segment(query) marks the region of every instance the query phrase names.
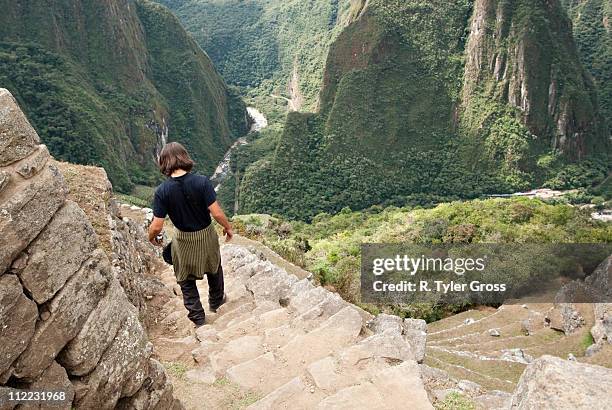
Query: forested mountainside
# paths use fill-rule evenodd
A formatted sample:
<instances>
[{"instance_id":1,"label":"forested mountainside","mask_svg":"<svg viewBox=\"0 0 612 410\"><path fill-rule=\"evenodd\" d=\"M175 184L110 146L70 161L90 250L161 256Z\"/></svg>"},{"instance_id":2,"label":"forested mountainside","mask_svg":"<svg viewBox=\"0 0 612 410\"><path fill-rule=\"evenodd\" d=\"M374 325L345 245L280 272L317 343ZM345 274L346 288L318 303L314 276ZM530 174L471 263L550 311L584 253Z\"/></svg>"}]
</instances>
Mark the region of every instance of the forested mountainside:
<instances>
[{"instance_id":1,"label":"forested mountainside","mask_svg":"<svg viewBox=\"0 0 612 410\"><path fill-rule=\"evenodd\" d=\"M602 115L608 119L608 127L612 116L612 36L611 32L612 4L609 0L562 0L573 22L573 31L577 46L583 62L592 75L597 85Z\"/></svg>"},{"instance_id":2,"label":"forested mountainside","mask_svg":"<svg viewBox=\"0 0 612 410\"><path fill-rule=\"evenodd\" d=\"M152 185L160 179L154 160L157 152L166 139L179 141L188 146L203 172L211 173L234 139L246 133L248 124L244 105L238 96L228 89L207 56L167 9L147 0L61 0L50 2L19 2L0 0L0 85L9 89L17 99L44 142L55 157L70 162L101 165L106 169L115 188L127 193L137 184Z\"/></svg>"},{"instance_id":3,"label":"forested mountainside","mask_svg":"<svg viewBox=\"0 0 612 410\"><path fill-rule=\"evenodd\" d=\"M277 213L294 218L307 219L321 212L334 212L348 206L355 210L378 204L422 202L475 197L489 193L509 192L540 186L564 189L602 184L609 172L610 143L597 97L596 86L582 66L572 35L572 24L559 1L493 0L429 1L372 0L353 3L352 21L330 47L318 114L289 113L283 134L273 151L246 169L240 185L240 213Z\"/></svg>"},{"instance_id":4,"label":"forested mountainside","mask_svg":"<svg viewBox=\"0 0 612 410\"><path fill-rule=\"evenodd\" d=\"M315 0L311 1L295 0L157 0L172 9L210 57L229 84L240 86L247 95L258 96L274 94L291 99L290 107L294 110L312 111L316 109L327 52L332 39L336 37L347 21L351 0Z\"/></svg>"}]
</instances>

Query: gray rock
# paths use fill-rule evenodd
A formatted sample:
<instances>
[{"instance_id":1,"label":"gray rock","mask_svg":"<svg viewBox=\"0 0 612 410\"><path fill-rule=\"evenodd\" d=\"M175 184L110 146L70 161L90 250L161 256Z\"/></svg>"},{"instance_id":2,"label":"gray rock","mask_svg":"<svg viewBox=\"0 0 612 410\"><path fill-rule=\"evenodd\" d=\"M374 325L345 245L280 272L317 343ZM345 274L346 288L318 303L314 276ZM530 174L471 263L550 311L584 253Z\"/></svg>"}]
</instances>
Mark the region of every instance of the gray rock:
<instances>
[{"instance_id":1,"label":"gray rock","mask_svg":"<svg viewBox=\"0 0 612 410\"><path fill-rule=\"evenodd\" d=\"M529 355L525 354L523 350L519 348L514 348L512 349L506 349L502 350L502 354L500 358L503 360L527 364L532 362L534 358Z\"/></svg>"},{"instance_id":2,"label":"gray rock","mask_svg":"<svg viewBox=\"0 0 612 410\"><path fill-rule=\"evenodd\" d=\"M19 276L23 284L38 304L43 304L53 297L56 293L74 273L78 271L82 264L98 246L98 241L95 233L84 212L74 202L69 201L57 212L46 227L27 249L27 262L22 269L16 269L13 263L13 268Z\"/></svg>"},{"instance_id":3,"label":"gray rock","mask_svg":"<svg viewBox=\"0 0 612 410\"><path fill-rule=\"evenodd\" d=\"M559 303L561 304L556 304L554 310L548 313L548 317L550 321L550 327L553 329L563 331L566 335L570 335L580 328L586 323L584 318L577 309L575 305L571 303Z\"/></svg>"},{"instance_id":4,"label":"gray rock","mask_svg":"<svg viewBox=\"0 0 612 410\"><path fill-rule=\"evenodd\" d=\"M457 384L457 388L462 392L469 394L472 396L484 392L484 389L478 384L474 382L467 380L460 380Z\"/></svg>"},{"instance_id":5,"label":"gray rock","mask_svg":"<svg viewBox=\"0 0 612 410\"><path fill-rule=\"evenodd\" d=\"M592 335L595 343L612 343L612 303L602 304L595 304L594 307L595 323L591 330Z\"/></svg>"},{"instance_id":6,"label":"gray rock","mask_svg":"<svg viewBox=\"0 0 612 410\"><path fill-rule=\"evenodd\" d=\"M603 347L601 343L595 343L591 345L585 350L585 357L591 357L598 353L602 350Z\"/></svg>"},{"instance_id":7,"label":"gray rock","mask_svg":"<svg viewBox=\"0 0 612 410\"><path fill-rule=\"evenodd\" d=\"M313 307L303 312L299 317L303 320L314 320L320 317L330 317L340 311L349 304L341 298L338 294L330 292L322 288L320 289L323 291L319 294L323 297L321 301Z\"/></svg>"},{"instance_id":8,"label":"gray rock","mask_svg":"<svg viewBox=\"0 0 612 410\"><path fill-rule=\"evenodd\" d=\"M11 180L11 176L8 172L4 171L0 171L0 193L8 186Z\"/></svg>"},{"instance_id":9,"label":"gray rock","mask_svg":"<svg viewBox=\"0 0 612 410\"><path fill-rule=\"evenodd\" d=\"M468 318L464 320L464 324L466 325L470 325L476 322L473 318Z\"/></svg>"},{"instance_id":10,"label":"gray rock","mask_svg":"<svg viewBox=\"0 0 612 410\"><path fill-rule=\"evenodd\" d=\"M604 367L569 361L550 356L542 356L529 365L525 370L512 397L511 405L512 409L540 409L544 408L557 409L603 409L608 407L612 390L612 370Z\"/></svg>"},{"instance_id":11,"label":"gray rock","mask_svg":"<svg viewBox=\"0 0 612 410\"><path fill-rule=\"evenodd\" d=\"M156 254L156 248L149 243L142 225L128 218L120 219L116 212L118 208L111 206L111 216L112 234L111 238L113 267L114 274L119 280L129 300L138 310L141 317L146 319L150 317L147 313L147 296L161 293L166 291L165 285L151 274L161 257ZM95 188L103 190L105 194L111 195L111 188L103 185Z\"/></svg>"},{"instance_id":12,"label":"gray rock","mask_svg":"<svg viewBox=\"0 0 612 410\"><path fill-rule=\"evenodd\" d=\"M427 329L427 325L425 321L421 319L417 319L405 318L402 324L404 338L410 343L416 359L418 363L422 363L424 359L426 350Z\"/></svg>"},{"instance_id":13,"label":"gray rock","mask_svg":"<svg viewBox=\"0 0 612 410\"><path fill-rule=\"evenodd\" d=\"M367 323L367 327L375 333L382 333L387 330L391 330L396 332L400 334L402 333L402 320L399 316L384 314L380 314Z\"/></svg>"},{"instance_id":14,"label":"gray rock","mask_svg":"<svg viewBox=\"0 0 612 410\"><path fill-rule=\"evenodd\" d=\"M76 337L70 341L60 354L57 359L72 375L84 375L93 370L104 352L114 339L122 323L126 318L132 307L118 281L113 277L104 297L92 312Z\"/></svg>"},{"instance_id":15,"label":"gray rock","mask_svg":"<svg viewBox=\"0 0 612 410\"><path fill-rule=\"evenodd\" d=\"M608 301L612 300L612 255L605 260L594 270L592 274L585 279L585 283L592 288L597 290L602 293L603 293L604 297L601 301Z\"/></svg>"},{"instance_id":16,"label":"gray rock","mask_svg":"<svg viewBox=\"0 0 612 410\"><path fill-rule=\"evenodd\" d=\"M44 406L39 404L27 405L20 406L19 408L26 410L41 409L50 407L69 410L72 409L72 404L75 394L73 386L69 379L65 369L56 362L52 362L52 364L32 383L27 386L27 390L38 391L46 391L61 392L65 393L65 400L54 402Z\"/></svg>"},{"instance_id":17,"label":"gray rock","mask_svg":"<svg viewBox=\"0 0 612 410\"><path fill-rule=\"evenodd\" d=\"M121 399L117 404L116 410L140 410L159 409L163 410L183 407L173 399L173 388L166 375L164 367L156 360L150 358L148 376L143 385L134 396Z\"/></svg>"},{"instance_id":18,"label":"gray rock","mask_svg":"<svg viewBox=\"0 0 612 410\"><path fill-rule=\"evenodd\" d=\"M392 329L388 329L382 333L376 334L365 339L358 344L373 354L368 357L374 357L386 359L394 361L401 361L414 360L415 356L410 344L398 333Z\"/></svg>"},{"instance_id":19,"label":"gray rock","mask_svg":"<svg viewBox=\"0 0 612 410\"><path fill-rule=\"evenodd\" d=\"M493 328L488 330L488 334L493 337L500 337L501 335L499 329Z\"/></svg>"},{"instance_id":20,"label":"gray rock","mask_svg":"<svg viewBox=\"0 0 612 410\"><path fill-rule=\"evenodd\" d=\"M21 160L30 154L40 142L39 137L19 107L16 101L9 91L0 87L0 166L6 166L14 162Z\"/></svg>"},{"instance_id":21,"label":"gray rock","mask_svg":"<svg viewBox=\"0 0 612 410\"><path fill-rule=\"evenodd\" d=\"M110 267L103 251L97 249L92 256L45 307L50 313L49 319L39 324L27 348L15 363L14 368L14 374L18 377L29 381L35 379L55 358L68 342L78 335L81 328L104 294L110 278Z\"/></svg>"},{"instance_id":22,"label":"gray rock","mask_svg":"<svg viewBox=\"0 0 612 410\"><path fill-rule=\"evenodd\" d=\"M246 283L246 288L253 293L256 301L270 300L276 302L287 300L290 293L291 288L294 283L298 281L297 277L275 267L258 273L251 277Z\"/></svg>"},{"instance_id":23,"label":"gray rock","mask_svg":"<svg viewBox=\"0 0 612 410\"><path fill-rule=\"evenodd\" d=\"M18 389L7 387L0 385L0 409L5 410L13 410L17 405L17 403L9 401L10 395L10 393L15 393L19 391Z\"/></svg>"},{"instance_id":24,"label":"gray rock","mask_svg":"<svg viewBox=\"0 0 612 410\"><path fill-rule=\"evenodd\" d=\"M41 232L52 217L64 202L67 192L62 175L54 165L48 165L40 174L26 182L8 197L5 192L0 195L0 231L3 237L3 245L0 249L0 274L4 272L11 264L14 258Z\"/></svg>"},{"instance_id":25,"label":"gray rock","mask_svg":"<svg viewBox=\"0 0 612 410\"><path fill-rule=\"evenodd\" d=\"M1 275L0 280L0 376L0 383L5 383L10 375L9 369L11 365L27 347L29 342L33 335L35 330L35 324L38 317L37 305L23 294L22 287L16 275Z\"/></svg>"},{"instance_id":26,"label":"gray rock","mask_svg":"<svg viewBox=\"0 0 612 410\"><path fill-rule=\"evenodd\" d=\"M147 375L152 346L147 342L144 330L138 319L136 309L132 307L127 318L123 323L113 342L105 352L95 369L87 375L73 381L76 392L75 403L77 408L113 409L120 398L132 396L140 389Z\"/></svg>"},{"instance_id":27,"label":"gray rock","mask_svg":"<svg viewBox=\"0 0 612 410\"><path fill-rule=\"evenodd\" d=\"M529 317L521 321L521 329L524 334L528 336L533 335L537 331L544 328L546 323L545 319L543 314L537 311L532 310L529 313Z\"/></svg>"},{"instance_id":28,"label":"gray rock","mask_svg":"<svg viewBox=\"0 0 612 410\"><path fill-rule=\"evenodd\" d=\"M591 332L596 343L604 343L602 342L612 343L612 303L598 303L594 305L595 323ZM594 288L604 292L604 297L606 302L612 300L612 256L611 256L601 263L591 275L585 279L585 282Z\"/></svg>"},{"instance_id":29,"label":"gray rock","mask_svg":"<svg viewBox=\"0 0 612 410\"><path fill-rule=\"evenodd\" d=\"M21 161L17 168L17 173L25 179L31 178L39 173L44 167L47 163L50 158L50 155L45 145L39 145L35 151L25 159Z\"/></svg>"}]
</instances>

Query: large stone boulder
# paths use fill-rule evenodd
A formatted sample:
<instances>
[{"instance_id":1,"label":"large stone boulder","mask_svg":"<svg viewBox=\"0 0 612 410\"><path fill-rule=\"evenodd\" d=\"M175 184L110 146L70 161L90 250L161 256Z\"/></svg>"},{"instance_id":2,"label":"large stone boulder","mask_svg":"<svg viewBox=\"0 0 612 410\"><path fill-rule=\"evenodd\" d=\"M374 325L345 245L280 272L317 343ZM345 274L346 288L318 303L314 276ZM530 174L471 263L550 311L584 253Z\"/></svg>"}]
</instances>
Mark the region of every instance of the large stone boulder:
<instances>
[{"instance_id":1,"label":"large stone boulder","mask_svg":"<svg viewBox=\"0 0 612 410\"><path fill-rule=\"evenodd\" d=\"M387 332L392 332L402 336L405 341L409 344L416 361L422 363L425 356L427 329L427 325L424 320L407 318L403 320L399 316L384 314L380 314L367 323L367 327L375 333L380 334Z\"/></svg>"},{"instance_id":2,"label":"large stone boulder","mask_svg":"<svg viewBox=\"0 0 612 410\"><path fill-rule=\"evenodd\" d=\"M0 281L0 383L5 383L10 376L9 370L12 364L27 347L29 342L35 330L35 324L38 317L38 311L35 303L29 299L24 295L22 287L16 275L1 275Z\"/></svg>"},{"instance_id":3,"label":"large stone boulder","mask_svg":"<svg viewBox=\"0 0 612 410\"><path fill-rule=\"evenodd\" d=\"M424 361L426 349L427 325L425 321L421 319L417 319L405 318L402 324L403 333L404 337L410 344L414 353L416 361L420 363Z\"/></svg>"},{"instance_id":4,"label":"large stone boulder","mask_svg":"<svg viewBox=\"0 0 612 410\"><path fill-rule=\"evenodd\" d=\"M148 342L142 326L138 319L136 308L130 305L130 311L109 348L104 353L97 366L91 373L73 380L76 393L75 402L78 408L113 409L120 398L133 396L141 387L147 375L149 368L148 362L152 352L152 345Z\"/></svg>"},{"instance_id":5,"label":"large stone boulder","mask_svg":"<svg viewBox=\"0 0 612 410\"><path fill-rule=\"evenodd\" d=\"M21 379L28 380L36 378L55 358L68 342L76 336L104 294L111 276L109 263L104 254L101 250L96 250L88 261L81 268L66 284L51 301L42 308L48 318L39 323L27 349L21 355L15 364L14 375Z\"/></svg>"},{"instance_id":6,"label":"large stone boulder","mask_svg":"<svg viewBox=\"0 0 612 410\"><path fill-rule=\"evenodd\" d=\"M605 297L605 302L612 301L612 255L605 260L594 270L592 274L585 278L585 283L593 289L595 289Z\"/></svg>"},{"instance_id":7,"label":"large stone boulder","mask_svg":"<svg viewBox=\"0 0 612 410\"><path fill-rule=\"evenodd\" d=\"M156 360L152 359L149 362L149 376L137 393L130 397L124 398L119 401L116 408L120 410L176 410L184 408L179 401L173 397L173 388L167 377L163 365Z\"/></svg>"},{"instance_id":8,"label":"large stone boulder","mask_svg":"<svg viewBox=\"0 0 612 410\"><path fill-rule=\"evenodd\" d=\"M596 303L594 306L594 315L595 323L591 329L591 333L596 344L600 345L606 342L612 344L612 303ZM612 256L610 256L598 266L594 272L584 281L593 288L599 290L603 295L604 302L612 302Z\"/></svg>"},{"instance_id":9,"label":"large stone boulder","mask_svg":"<svg viewBox=\"0 0 612 410\"><path fill-rule=\"evenodd\" d=\"M27 157L36 148L39 143L39 138L36 132L32 127L18 105L14 98L8 90L0 88L0 166L6 166Z\"/></svg>"},{"instance_id":10,"label":"large stone boulder","mask_svg":"<svg viewBox=\"0 0 612 410\"><path fill-rule=\"evenodd\" d=\"M68 201L55 215L46 227L28 248L20 258L21 262L13 264L14 270L19 276L24 285L38 304L43 304L55 295L58 290L62 288L68 279L75 273L98 246L98 241L92 226L88 222L84 213L74 202Z\"/></svg>"},{"instance_id":11,"label":"large stone boulder","mask_svg":"<svg viewBox=\"0 0 612 410\"><path fill-rule=\"evenodd\" d=\"M3 237L3 242L0 248L0 273L5 272L12 262L44 228L56 212L64 203L67 191L62 176L57 168L53 165L47 165L42 172L30 180L20 182L16 176L14 181L0 193L0 231Z\"/></svg>"},{"instance_id":12,"label":"large stone boulder","mask_svg":"<svg viewBox=\"0 0 612 410\"><path fill-rule=\"evenodd\" d=\"M527 366L512 397L511 408L516 409L603 409L609 407L612 389L612 369L565 360L551 356L542 356Z\"/></svg>"},{"instance_id":13,"label":"large stone boulder","mask_svg":"<svg viewBox=\"0 0 612 410\"><path fill-rule=\"evenodd\" d=\"M62 351L57 360L73 375L82 376L93 370L98 363L102 355L114 339L121 325L130 312L130 304L117 279L113 278L104 297L92 312L76 337L70 341Z\"/></svg>"},{"instance_id":14,"label":"large stone boulder","mask_svg":"<svg viewBox=\"0 0 612 410\"><path fill-rule=\"evenodd\" d=\"M52 362L50 366L45 369L39 377L31 383L25 386L28 390L37 391L43 391L60 392L64 394L63 399L50 402L46 405L42 405L38 403L34 404L30 404L20 405L19 409L29 410L49 408L70 410L73 409L72 404L75 395L73 387L69 379L65 369L56 362Z\"/></svg>"},{"instance_id":15,"label":"large stone boulder","mask_svg":"<svg viewBox=\"0 0 612 410\"><path fill-rule=\"evenodd\" d=\"M612 344L612 303L608 303L595 304L594 310L595 320L595 324L591 329L591 333L596 344L600 344L606 342Z\"/></svg>"}]
</instances>

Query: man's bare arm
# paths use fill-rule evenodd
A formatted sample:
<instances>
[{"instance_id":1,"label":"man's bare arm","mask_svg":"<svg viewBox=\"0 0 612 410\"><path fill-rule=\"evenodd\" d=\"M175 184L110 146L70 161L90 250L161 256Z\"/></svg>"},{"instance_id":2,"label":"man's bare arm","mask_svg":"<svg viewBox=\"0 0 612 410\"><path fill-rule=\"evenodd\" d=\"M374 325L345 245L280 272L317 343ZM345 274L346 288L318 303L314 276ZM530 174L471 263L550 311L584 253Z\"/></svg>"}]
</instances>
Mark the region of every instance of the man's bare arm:
<instances>
[{"instance_id":1,"label":"man's bare arm","mask_svg":"<svg viewBox=\"0 0 612 410\"><path fill-rule=\"evenodd\" d=\"M148 239L152 244L157 246L161 246L161 243L156 240L157 235L158 235L162 232L164 223L164 219L162 218L154 217L154 218L149 227L148 234Z\"/></svg>"},{"instance_id":2,"label":"man's bare arm","mask_svg":"<svg viewBox=\"0 0 612 410\"><path fill-rule=\"evenodd\" d=\"M223 227L223 234L226 235L226 242L229 242L233 236L233 232L232 227L227 218L224 212L221 207L217 201L216 201L208 207L212 217Z\"/></svg>"}]
</instances>

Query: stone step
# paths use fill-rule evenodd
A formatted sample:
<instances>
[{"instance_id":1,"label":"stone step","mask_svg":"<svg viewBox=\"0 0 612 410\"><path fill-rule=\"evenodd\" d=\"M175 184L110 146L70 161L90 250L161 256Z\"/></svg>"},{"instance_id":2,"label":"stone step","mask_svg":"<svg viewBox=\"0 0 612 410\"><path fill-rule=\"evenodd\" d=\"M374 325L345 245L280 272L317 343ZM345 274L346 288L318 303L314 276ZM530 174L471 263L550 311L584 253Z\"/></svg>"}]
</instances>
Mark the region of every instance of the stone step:
<instances>
[{"instance_id":1,"label":"stone step","mask_svg":"<svg viewBox=\"0 0 612 410\"><path fill-rule=\"evenodd\" d=\"M257 402L247 408L249 410L267 410L286 409L307 410L315 408L326 396L325 394L311 385L307 378L303 377L296 377L273 391Z\"/></svg>"},{"instance_id":2,"label":"stone step","mask_svg":"<svg viewBox=\"0 0 612 410\"><path fill-rule=\"evenodd\" d=\"M392 365L407 361L415 361L415 356L410 346L400 335L393 332L386 332L373 335L340 351L308 365L307 371L315 386L328 394L334 393L344 388L356 385L371 378Z\"/></svg>"},{"instance_id":3,"label":"stone step","mask_svg":"<svg viewBox=\"0 0 612 410\"><path fill-rule=\"evenodd\" d=\"M433 409L426 392L420 376L420 371L416 361L406 361L398 365L390 367L380 371L371 381L365 381L357 385L345 388L319 402L318 409L362 409L366 410L377 409L385 410L400 409Z\"/></svg>"},{"instance_id":4,"label":"stone step","mask_svg":"<svg viewBox=\"0 0 612 410\"><path fill-rule=\"evenodd\" d=\"M237 338L226 343L222 349L210 355L210 364L212 369L216 375L221 376L224 374L226 369L235 365L255 358L266 353L266 350L263 336L253 335L248 335Z\"/></svg>"},{"instance_id":5,"label":"stone step","mask_svg":"<svg viewBox=\"0 0 612 410\"><path fill-rule=\"evenodd\" d=\"M274 353L270 352L251 360L232 367L227 370L227 377L232 381L243 387L255 390L265 394L269 393L303 372L309 364L322 358L350 344L355 343L362 329L362 320L357 310L351 307L347 307L331 317L316 329L308 333L296 336Z\"/></svg>"},{"instance_id":6,"label":"stone step","mask_svg":"<svg viewBox=\"0 0 612 410\"><path fill-rule=\"evenodd\" d=\"M250 301L228 301L228 303L220 307L217 311L217 313L211 313L206 315L211 319L207 321L215 327L219 331L227 327L228 323L237 318L246 316L251 314L251 313L255 308L254 302Z\"/></svg>"},{"instance_id":7,"label":"stone step","mask_svg":"<svg viewBox=\"0 0 612 410\"><path fill-rule=\"evenodd\" d=\"M254 314L243 315L231 321L221 333L221 337L225 340L230 340L236 337L247 334L254 334L263 335L267 330L276 328L284 323L291 322L291 315L286 308L283 308L278 305L274 306L273 302L268 302L269 304L263 305L255 309Z\"/></svg>"}]
</instances>

